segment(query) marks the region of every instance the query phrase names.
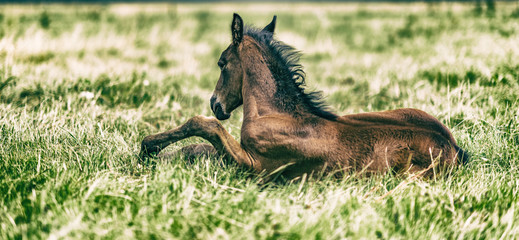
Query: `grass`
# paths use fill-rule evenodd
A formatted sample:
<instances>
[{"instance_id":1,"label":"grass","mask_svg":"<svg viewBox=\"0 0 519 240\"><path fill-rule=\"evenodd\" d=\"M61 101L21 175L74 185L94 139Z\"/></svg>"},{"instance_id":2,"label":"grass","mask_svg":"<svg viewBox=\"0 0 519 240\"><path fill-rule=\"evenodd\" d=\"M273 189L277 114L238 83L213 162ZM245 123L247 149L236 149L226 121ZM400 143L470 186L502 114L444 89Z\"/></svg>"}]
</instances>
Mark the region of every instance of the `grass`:
<instances>
[{"instance_id":1,"label":"grass","mask_svg":"<svg viewBox=\"0 0 519 240\"><path fill-rule=\"evenodd\" d=\"M86 238L143 239L169 238L188 239L376 239L444 239L519 238L519 119L519 43L518 6L514 3L498 3L491 13L467 4L303 4L134 5L0 5L0 239L82 239ZM170 129L199 114L211 116L208 101L219 74L216 63L220 53L230 42L229 26L233 12L239 12L247 23L263 26L269 22L273 14L278 14L277 37L301 50L310 88L323 90L330 105L340 114L385 110L403 107L419 108L436 116L451 129L459 144L472 154L471 162L448 176L426 180L387 175L362 178L353 175L340 179L306 179L285 184L261 183L261 178L222 159L201 158L190 164L181 158L158 162L156 166L139 165L135 156L140 142L146 135ZM242 112L239 108L223 126L238 139ZM175 143L167 152L203 140L194 138Z\"/></svg>"}]
</instances>

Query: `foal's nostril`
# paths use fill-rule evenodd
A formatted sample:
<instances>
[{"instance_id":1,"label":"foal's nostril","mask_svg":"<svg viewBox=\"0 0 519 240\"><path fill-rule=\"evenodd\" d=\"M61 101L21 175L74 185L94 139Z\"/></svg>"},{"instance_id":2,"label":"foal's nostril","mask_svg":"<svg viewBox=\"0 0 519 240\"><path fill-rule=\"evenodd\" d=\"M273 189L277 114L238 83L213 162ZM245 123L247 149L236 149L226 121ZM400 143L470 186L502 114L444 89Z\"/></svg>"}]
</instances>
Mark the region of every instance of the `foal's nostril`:
<instances>
[{"instance_id":1,"label":"foal's nostril","mask_svg":"<svg viewBox=\"0 0 519 240\"><path fill-rule=\"evenodd\" d=\"M210 99L210 106L212 111L214 112L215 111L214 104L215 106L216 97L214 94Z\"/></svg>"},{"instance_id":2,"label":"foal's nostril","mask_svg":"<svg viewBox=\"0 0 519 240\"><path fill-rule=\"evenodd\" d=\"M214 107L213 112L216 114L220 113L218 112L223 112L223 111L221 103L219 103L219 102L215 104Z\"/></svg>"}]
</instances>

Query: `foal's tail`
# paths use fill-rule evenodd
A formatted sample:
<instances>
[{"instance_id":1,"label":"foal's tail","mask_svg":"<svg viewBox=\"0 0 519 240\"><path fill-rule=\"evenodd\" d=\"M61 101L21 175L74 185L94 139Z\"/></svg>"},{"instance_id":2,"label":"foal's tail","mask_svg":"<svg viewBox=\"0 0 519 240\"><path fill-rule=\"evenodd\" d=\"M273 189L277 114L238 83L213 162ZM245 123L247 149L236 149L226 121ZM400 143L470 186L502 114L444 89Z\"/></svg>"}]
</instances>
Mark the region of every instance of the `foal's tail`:
<instances>
[{"instance_id":1,"label":"foal's tail","mask_svg":"<svg viewBox=\"0 0 519 240\"><path fill-rule=\"evenodd\" d=\"M465 151L459 147L460 146L455 145L455 149L457 153L458 163L465 165L469 162L470 158L470 154Z\"/></svg>"}]
</instances>

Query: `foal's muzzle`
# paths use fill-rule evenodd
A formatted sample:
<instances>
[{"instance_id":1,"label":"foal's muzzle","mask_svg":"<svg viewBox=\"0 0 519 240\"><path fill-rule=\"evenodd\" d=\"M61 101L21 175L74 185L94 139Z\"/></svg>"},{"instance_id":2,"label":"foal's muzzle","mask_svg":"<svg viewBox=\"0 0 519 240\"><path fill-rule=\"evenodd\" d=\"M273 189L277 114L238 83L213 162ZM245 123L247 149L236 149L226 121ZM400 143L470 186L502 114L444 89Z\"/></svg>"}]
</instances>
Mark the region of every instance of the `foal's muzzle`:
<instances>
[{"instance_id":1,"label":"foal's muzzle","mask_svg":"<svg viewBox=\"0 0 519 240\"><path fill-rule=\"evenodd\" d=\"M219 101L215 100L218 98L214 95L213 95L210 100L210 105L213 112L215 116L218 120L225 120L229 118L230 116L230 114L226 113L225 112L222 105Z\"/></svg>"}]
</instances>

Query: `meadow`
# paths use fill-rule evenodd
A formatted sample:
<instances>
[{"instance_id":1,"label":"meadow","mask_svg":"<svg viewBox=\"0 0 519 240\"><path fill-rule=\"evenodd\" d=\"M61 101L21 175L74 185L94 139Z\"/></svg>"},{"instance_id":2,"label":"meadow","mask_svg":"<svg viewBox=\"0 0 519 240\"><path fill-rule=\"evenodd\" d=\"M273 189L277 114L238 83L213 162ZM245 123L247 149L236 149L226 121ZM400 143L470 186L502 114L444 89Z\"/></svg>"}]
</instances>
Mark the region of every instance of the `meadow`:
<instances>
[{"instance_id":1,"label":"meadow","mask_svg":"<svg viewBox=\"0 0 519 240\"><path fill-rule=\"evenodd\" d=\"M326 4L298 3L240 4L16 5L0 5L0 239L402 239L519 239L519 4L499 2L494 10L460 3L424 4ZM203 157L190 162L181 157L154 160L155 164L140 164L136 155L145 136L170 129L197 115L212 116L209 99L219 75L217 63L220 54L230 43L230 26L233 11L240 13L246 23L264 27L275 13L278 17L276 37L302 51L308 88L322 90L327 102L337 114L345 114L410 107L427 111L449 127L461 147L471 154L470 163L449 174L424 179L392 174L363 177L352 174L340 179L328 178L264 183L263 178L224 159ZM239 139L242 109L238 109L223 125L235 137ZM189 144L204 142L198 138L190 138L174 144L165 150L173 152Z\"/></svg>"}]
</instances>

